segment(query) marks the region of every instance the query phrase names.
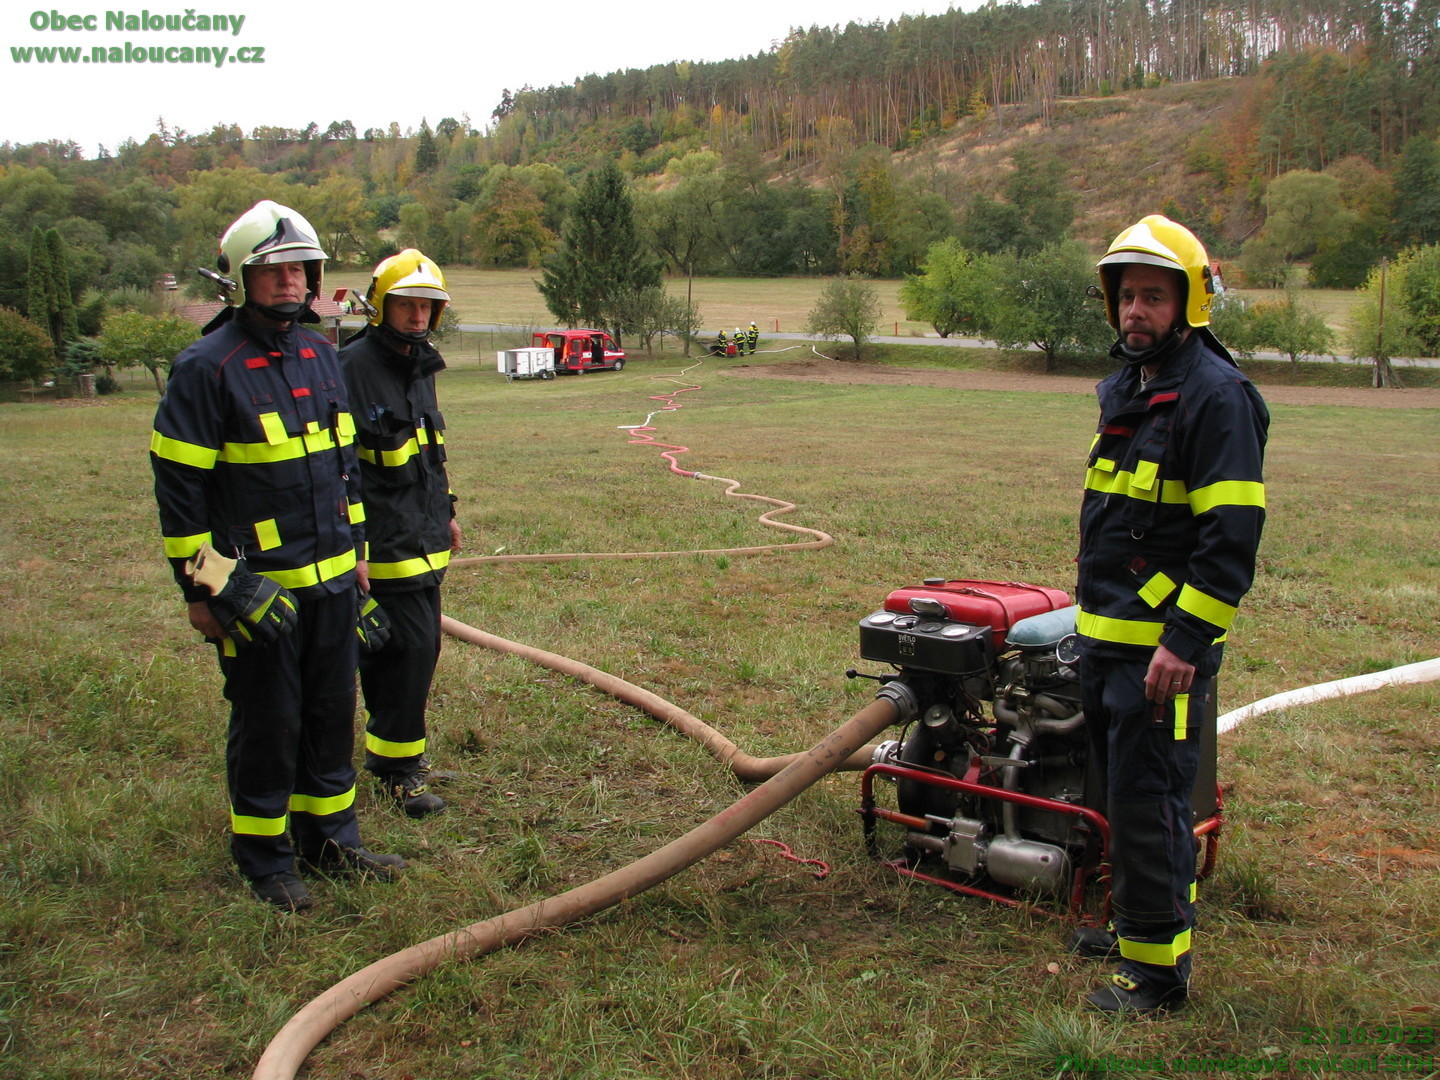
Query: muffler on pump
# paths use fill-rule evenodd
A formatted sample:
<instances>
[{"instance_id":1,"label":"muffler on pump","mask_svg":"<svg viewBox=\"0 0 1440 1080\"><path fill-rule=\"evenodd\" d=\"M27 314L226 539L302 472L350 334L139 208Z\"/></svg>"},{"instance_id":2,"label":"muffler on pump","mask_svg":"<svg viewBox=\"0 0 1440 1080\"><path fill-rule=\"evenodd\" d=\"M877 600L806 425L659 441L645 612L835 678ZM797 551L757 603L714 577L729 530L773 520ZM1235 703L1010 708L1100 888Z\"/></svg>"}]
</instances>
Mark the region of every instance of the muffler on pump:
<instances>
[{"instance_id":1,"label":"muffler on pump","mask_svg":"<svg viewBox=\"0 0 1440 1080\"><path fill-rule=\"evenodd\" d=\"M917 702L917 719L899 739L881 744L862 780L861 813L868 850L900 874L1013 906L1025 905L1087 923L1106 921L1109 913L1109 830L1098 771L1092 767L1076 669L1075 609L1064 591L1009 582L927 579L923 585L892 591L882 608L859 622L861 658L891 664L898 673L878 677L885 683L904 683ZM1201 768L1193 797L1196 838L1205 842L1201 877L1214 867L1222 815L1215 775L1214 701L1205 721ZM899 855L890 858L883 849L879 822L899 827ZM876 797L877 780L894 789L894 808L882 806Z\"/></svg>"}]
</instances>

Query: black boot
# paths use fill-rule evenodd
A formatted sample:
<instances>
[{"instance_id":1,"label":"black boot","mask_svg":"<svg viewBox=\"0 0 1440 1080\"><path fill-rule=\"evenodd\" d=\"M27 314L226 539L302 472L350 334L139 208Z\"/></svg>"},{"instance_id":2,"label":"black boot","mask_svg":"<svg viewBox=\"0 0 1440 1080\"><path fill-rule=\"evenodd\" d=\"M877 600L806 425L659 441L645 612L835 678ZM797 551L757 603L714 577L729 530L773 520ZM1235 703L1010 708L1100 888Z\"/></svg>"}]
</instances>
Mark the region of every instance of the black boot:
<instances>
[{"instance_id":1,"label":"black boot","mask_svg":"<svg viewBox=\"0 0 1440 1080\"><path fill-rule=\"evenodd\" d=\"M406 862L398 855L383 853L373 853L362 847L342 847L333 843L326 843L317 856L305 856L304 861L313 872L329 877L373 877L376 881L389 882L394 880L398 871L406 868Z\"/></svg>"},{"instance_id":2,"label":"black boot","mask_svg":"<svg viewBox=\"0 0 1440 1080\"><path fill-rule=\"evenodd\" d=\"M1112 926L1105 927L1079 927L1072 933L1068 946L1070 952L1085 959L1118 959L1120 955L1118 938Z\"/></svg>"},{"instance_id":3,"label":"black boot","mask_svg":"<svg viewBox=\"0 0 1440 1080\"><path fill-rule=\"evenodd\" d=\"M315 902L313 896L304 883L290 869L248 880L250 889L256 898L284 911L296 912L311 908Z\"/></svg>"},{"instance_id":4,"label":"black boot","mask_svg":"<svg viewBox=\"0 0 1440 1080\"><path fill-rule=\"evenodd\" d=\"M1086 995L1085 1001L1091 1007L1106 1013L1128 1016L1145 1016L1183 1009L1188 997L1187 986L1180 984L1164 989L1159 989L1137 979L1128 971L1122 969Z\"/></svg>"},{"instance_id":5,"label":"black boot","mask_svg":"<svg viewBox=\"0 0 1440 1080\"><path fill-rule=\"evenodd\" d=\"M422 759L414 770L408 773L395 773L378 776L379 782L391 799L411 818L419 818L445 810L445 802L428 788L431 781L449 779L452 774L432 772L426 760Z\"/></svg>"}]
</instances>

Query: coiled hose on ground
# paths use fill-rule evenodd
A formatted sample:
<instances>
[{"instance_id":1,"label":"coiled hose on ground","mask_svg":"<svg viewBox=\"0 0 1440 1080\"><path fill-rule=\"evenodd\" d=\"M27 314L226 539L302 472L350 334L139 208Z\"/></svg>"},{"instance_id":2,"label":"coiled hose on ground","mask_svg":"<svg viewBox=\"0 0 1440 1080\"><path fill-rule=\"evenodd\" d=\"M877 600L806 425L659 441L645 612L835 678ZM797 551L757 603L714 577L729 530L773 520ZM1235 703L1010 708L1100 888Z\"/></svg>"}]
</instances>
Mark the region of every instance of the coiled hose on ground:
<instances>
[{"instance_id":1,"label":"coiled hose on ground","mask_svg":"<svg viewBox=\"0 0 1440 1080\"><path fill-rule=\"evenodd\" d=\"M895 699L881 696L809 750L795 756L771 778L687 834L619 870L550 898L428 940L374 962L331 987L303 1007L271 1041L252 1075L255 1080L292 1080L308 1053L333 1030L363 1008L447 962L473 958L519 942L539 932L559 928L613 906L672 877L732 841L852 757L857 749L902 716Z\"/></svg>"}]
</instances>

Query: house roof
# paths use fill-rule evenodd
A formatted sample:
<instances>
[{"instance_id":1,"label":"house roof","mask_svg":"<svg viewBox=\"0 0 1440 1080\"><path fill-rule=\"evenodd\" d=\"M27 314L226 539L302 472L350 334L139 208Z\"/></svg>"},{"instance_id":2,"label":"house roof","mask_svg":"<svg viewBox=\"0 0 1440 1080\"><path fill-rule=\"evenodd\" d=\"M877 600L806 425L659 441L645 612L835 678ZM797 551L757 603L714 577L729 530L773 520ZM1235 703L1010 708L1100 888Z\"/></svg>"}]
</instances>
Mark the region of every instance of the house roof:
<instances>
[{"instance_id":1,"label":"house roof","mask_svg":"<svg viewBox=\"0 0 1440 1080\"><path fill-rule=\"evenodd\" d=\"M226 305L218 301L211 301L187 304L177 308L178 316L201 326L208 324ZM341 306L332 299L316 298L311 304L312 309L324 321L339 321L345 314Z\"/></svg>"}]
</instances>

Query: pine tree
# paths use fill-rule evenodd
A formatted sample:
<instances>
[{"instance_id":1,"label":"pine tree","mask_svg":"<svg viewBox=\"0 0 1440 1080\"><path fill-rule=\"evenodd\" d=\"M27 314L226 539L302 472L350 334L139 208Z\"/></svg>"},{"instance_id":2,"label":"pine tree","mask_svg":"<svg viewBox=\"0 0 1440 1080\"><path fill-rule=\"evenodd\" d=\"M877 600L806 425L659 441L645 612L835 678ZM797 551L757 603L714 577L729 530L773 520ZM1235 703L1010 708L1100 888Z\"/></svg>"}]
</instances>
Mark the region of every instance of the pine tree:
<instances>
[{"instance_id":1,"label":"pine tree","mask_svg":"<svg viewBox=\"0 0 1440 1080\"><path fill-rule=\"evenodd\" d=\"M621 318L620 306L625 296L661 286L661 265L644 249L636 226L630 194L623 173L613 161L606 162L586 176L564 224L559 247L546 260L538 287L551 313L568 326L585 325L607 330L620 342Z\"/></svg>"},{"instance_id":2,"label":"pine tree","mask_svg":"<svg viewBox=\"0 0 1440 1080\"><path fill-rule=\"evenodd\" d=\"M27 275L26 314L29 319L49 332L51 325L51 312L54 306L55 289L50 252L43 230L37 225L32 232Z\"/></svg>"},{"instance_id":3,"label":"pine tree","mask_svg":"<svg viewBox=\"0 0 1440 1080\"><path fill-rule=\"evenodd\" d=\"M439 157L433 136L426 122L422 120L422 124L419 135L415 163L415 170L418 175L433 171L439 164Z\"/></svg>"},{"instance_id":4,"label":"pine tree","mask_svg":"<svg viewBox=\"0 0 1440 1080\"><path fill-rule=\"evenodd\" d=\"M45 239L50 259L50 269L53 292L52 323L57 350L63 353L66 343L76 340L79 336L76 310L72 293L72 284L67 257L62 237L54 228L46 232Z\"/></svg>"},{"instance_id":5,"label":"pine tree","mask_svg":"<svg viewBox=\"0 0 1440 1080\"><path fill-rule=\"evenodd\" d=\"M1399 247L1440 242L1440 148L1434 140L1423 136L1415 136L1406 143L1395 170L1395 241Z\"/></svg>"}]
</instances>

